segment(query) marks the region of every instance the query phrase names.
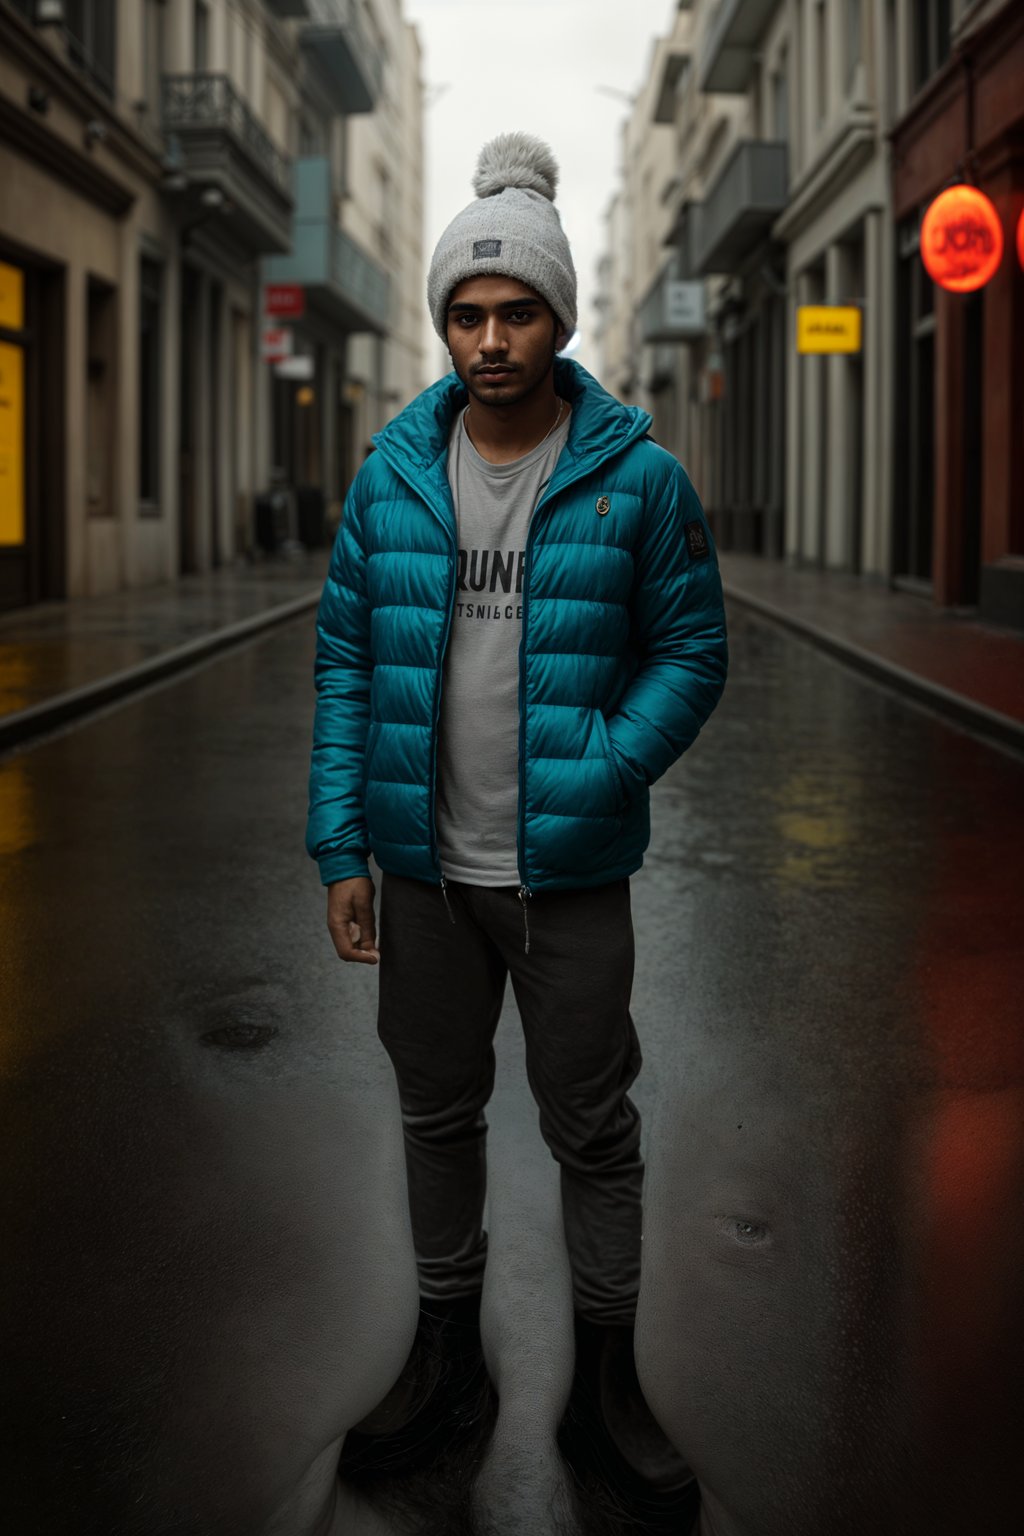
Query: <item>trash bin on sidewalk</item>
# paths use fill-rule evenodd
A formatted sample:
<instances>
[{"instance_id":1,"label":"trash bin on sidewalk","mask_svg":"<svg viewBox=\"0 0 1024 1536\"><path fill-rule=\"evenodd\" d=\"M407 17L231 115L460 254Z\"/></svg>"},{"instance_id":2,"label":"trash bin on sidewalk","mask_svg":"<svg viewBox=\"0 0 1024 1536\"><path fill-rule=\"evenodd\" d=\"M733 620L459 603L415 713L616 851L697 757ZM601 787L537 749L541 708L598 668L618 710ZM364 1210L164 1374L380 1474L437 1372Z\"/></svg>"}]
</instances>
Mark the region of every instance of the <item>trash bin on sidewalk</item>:
<instances>
[{"instance_id":1,"label":"trash bin on sidewalk","mask_svg":"<svg viewBox=\"0 0 1024 1536\"><path fill-rule=\"evenodd\" d=\"M298 534L299 541L307 550L320 549L325 545L325 498L321 486L306 485L297 488L296 495Z\"/></svg>"},{"instance_id":2,"label":"trash bin on sidewalk","mask_svg":"<svg viewBox=\"0 0 1024 1536\"><path fill-rule=\"evenodd\" d=\"M289 499L287 491L280 487L256 496L255 503L255 539L257 547L269 555L276 554L283 546L289 535Z\"/></svg>"}]
</instances>

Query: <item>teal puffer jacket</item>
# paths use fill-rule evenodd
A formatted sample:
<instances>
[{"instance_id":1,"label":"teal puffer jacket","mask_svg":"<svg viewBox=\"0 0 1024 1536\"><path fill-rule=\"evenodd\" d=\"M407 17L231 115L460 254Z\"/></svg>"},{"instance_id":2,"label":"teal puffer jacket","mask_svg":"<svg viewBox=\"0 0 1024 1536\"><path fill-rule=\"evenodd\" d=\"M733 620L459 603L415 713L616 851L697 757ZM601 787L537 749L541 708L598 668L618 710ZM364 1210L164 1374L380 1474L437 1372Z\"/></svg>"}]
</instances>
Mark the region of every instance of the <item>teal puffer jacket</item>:
<instances>
[{"instance_id":1,"label":"teal puffer jacket","mask_svg":"<svg viewBox=\"0 0 1024 1536\"><path fill-rule=\"evenodd\" d=\"M635 872L649 840L649 787L693 741L722 694L727 666L725 619L714 547L695 491L677 460L648 438L649 415L615 401L579 364L556 361L556 390L574 406L569 438L531 519L525 555L519 697L520 728L518 866L526 891L595 886ZM368 874L368 854L386 871L441 884L434 818L438 720L444 658L456 592L457 530L446 470L450 425L468 395L452 373L418 397L380 435L349 491L319 609L315 679L317 689L307 842L325 883Z\"/></svg>"}]
</instances>

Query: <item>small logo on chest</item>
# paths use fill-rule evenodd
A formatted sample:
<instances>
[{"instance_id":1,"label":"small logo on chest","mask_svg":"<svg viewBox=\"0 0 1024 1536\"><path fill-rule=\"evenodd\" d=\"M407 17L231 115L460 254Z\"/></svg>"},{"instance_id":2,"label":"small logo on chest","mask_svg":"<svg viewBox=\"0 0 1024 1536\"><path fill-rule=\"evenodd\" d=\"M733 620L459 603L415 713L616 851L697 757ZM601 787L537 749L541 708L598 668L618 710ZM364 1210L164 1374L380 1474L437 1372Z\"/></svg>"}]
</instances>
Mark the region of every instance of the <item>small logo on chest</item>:
<instances>
[{"instance_id":1,"label":"small logo on chest","mask_svg":"<svg viewBox=\"0 0 1024 1536\"><path fill-rule=\"evenodd\" d=\"M611 502L610 497L606 495L602 495L597 499L596 508L598 515L603 516L607 515L611 509Z\"/></svg>"}]
</instances>

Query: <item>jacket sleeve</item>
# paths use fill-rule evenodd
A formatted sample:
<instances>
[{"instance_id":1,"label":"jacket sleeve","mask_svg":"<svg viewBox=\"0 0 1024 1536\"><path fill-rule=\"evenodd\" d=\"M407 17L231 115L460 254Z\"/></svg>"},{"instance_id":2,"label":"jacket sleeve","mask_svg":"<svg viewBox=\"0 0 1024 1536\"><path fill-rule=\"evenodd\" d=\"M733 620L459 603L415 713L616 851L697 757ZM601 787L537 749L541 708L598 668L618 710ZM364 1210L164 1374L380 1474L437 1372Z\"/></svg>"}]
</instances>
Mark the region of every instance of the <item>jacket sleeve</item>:
<instances>
[{"instance_id":1,"label":"jacket sleeve","mask_svg":"<svg viewBox=\"0 0 1024 1536\"><path fill-rule=\"evenodd\" d=\"M364 763L369 723L372 664L369 606L360 501L362 475L357 477L347 497L317 615L317 639L314 677L317 695L314 719L306 845L309 854L318 861L323 884L369 873L369 841L363 807Z\"/></svg>"},{"instance_id":2,"label":"jacket sleeve","mask_svg":"<svg viewBox=\"0 0 1024 1536\"><path fill-rule=\"evenodd\" d=\"M649 509L635 556L636 572L632 604L634 636L640 652L640 663L607 727L613 751L628 797L657 780L693 742L723 693L727 669L727 637L721 582L713 541L700 502L683 468L677 463L671 467L663 494Z\"/></svg>"}]
</instances>

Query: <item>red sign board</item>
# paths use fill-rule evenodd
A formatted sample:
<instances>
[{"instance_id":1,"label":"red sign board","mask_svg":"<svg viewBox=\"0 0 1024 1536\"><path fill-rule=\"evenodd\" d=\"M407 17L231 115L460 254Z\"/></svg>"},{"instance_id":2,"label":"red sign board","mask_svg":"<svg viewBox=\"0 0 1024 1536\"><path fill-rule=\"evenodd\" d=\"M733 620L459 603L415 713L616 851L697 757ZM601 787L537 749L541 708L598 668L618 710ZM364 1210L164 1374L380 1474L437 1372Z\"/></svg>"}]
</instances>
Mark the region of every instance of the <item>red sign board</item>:
<instances>
[{"instance_id":1,"label":"red sign board","mask_svg":"<svg viewBox=\"0 0 1024 1536\"><path fill-rule=\"evenodd\" d=\"M966 184L958 184L942 192L929 207L922 222L920 238L921 255L927 271L936 283L952 292L971 292L983 287L998 269L1003 253L1004 241L1001 221L991 201L976 188Z\"/></svg>"},{"instance_id":2,"label":"red sign board","mask_svg":"<svg viewBox=\"0 0 1024 1536\"><path fill-rule=\"evenodd\" d=\"M269 284L265 286L264 301L265 314L272 317L297 319L302 317L305 311L305 298L304 287L300 284Z\"/></svg>"},{"instance_id":3,"label":"red sign board","mask_svg":"<svg viewBox=\"0 0 1024 1536\"><path fill-rule=\"evenodd\" d=\"M271 327L265 326L262 334L261 351L264 361L277 362L292 355L294 350L294 334L289 327Z\"/></svg>"}]
</instances>

